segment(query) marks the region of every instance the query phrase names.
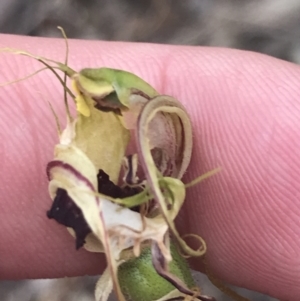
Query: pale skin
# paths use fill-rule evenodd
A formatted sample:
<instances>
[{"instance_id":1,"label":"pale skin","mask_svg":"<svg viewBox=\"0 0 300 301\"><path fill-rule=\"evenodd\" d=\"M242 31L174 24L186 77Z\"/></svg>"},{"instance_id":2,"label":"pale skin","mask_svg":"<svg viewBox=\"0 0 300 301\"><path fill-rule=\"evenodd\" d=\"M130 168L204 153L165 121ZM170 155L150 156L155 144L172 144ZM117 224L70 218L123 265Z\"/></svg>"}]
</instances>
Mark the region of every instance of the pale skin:
<instances>
[{"instance_id":1,"label":"pale skin","mask_svg":"<svg viewBox=\"0 0 300 301\"><path fill-rule=\"evenodd\" d=\"M284 300L297 300L300 293L299 277L300 231L299 171L300 159L298 152L300 145L300 68L296 65L258 54L233 50L221 49L78 41L70 41L70 65L76 70L86 67L99 67L103 66L122 69L135 73L151 84L159 93L172 95L183 103L191 116L194 132L195 145L191 165L185 177L185 182L216 167L223 167L221 172L195 187L189 189L186 204L177 224L182 233L196 233L206 240L208 247L207 259L213 274L228 282L262 292ZM46 101L50 101L63 117L62 88L50 72L44 72L26 81L1 88L0 133L1 140L0 149L0 224L0 279L49 278L99 273L105 264L100 255L75 250L74 241L63 227L47 219L45 213L50 207L51 201L48 195L45 166L53 156L53 146L58 142L54 119ZM41 39L3 35L0 39L0 47L10 47L27 50L60 61L64 60L64 45L62 40ZM32 59L6 54L0 54L0 83L22 77L38 69L40 65ZM193 260L194 268L201 268L201 260Z\"/></svg>"}]
</instances>

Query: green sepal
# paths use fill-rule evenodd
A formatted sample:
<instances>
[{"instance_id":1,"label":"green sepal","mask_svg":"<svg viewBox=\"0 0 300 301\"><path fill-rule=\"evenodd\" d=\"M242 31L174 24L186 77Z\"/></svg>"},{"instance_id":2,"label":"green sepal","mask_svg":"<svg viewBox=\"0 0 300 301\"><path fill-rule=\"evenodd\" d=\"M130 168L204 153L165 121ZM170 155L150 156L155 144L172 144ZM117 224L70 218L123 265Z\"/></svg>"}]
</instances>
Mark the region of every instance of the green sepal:
<instances>
[{"instance_id":1,"label":"green sepal","mask_svg":"<svg viewBox=\"0 0 300 301\"><path fill-rule=\"evenodd\" d=\"M177 289L172 284L157 274L157 273L153 266L152 262L151 247L146 247L138 258L133 258L120 265L118 271L118 278L121 289L127 301L153 301L158 300L169 294L172 291ZM193 279L188 265L186 261L179 253L173 242L170 246L171 254L173 259L169 264L169 271L180 279L191 289L196 286Z\"/></svg>"}]
</instances>

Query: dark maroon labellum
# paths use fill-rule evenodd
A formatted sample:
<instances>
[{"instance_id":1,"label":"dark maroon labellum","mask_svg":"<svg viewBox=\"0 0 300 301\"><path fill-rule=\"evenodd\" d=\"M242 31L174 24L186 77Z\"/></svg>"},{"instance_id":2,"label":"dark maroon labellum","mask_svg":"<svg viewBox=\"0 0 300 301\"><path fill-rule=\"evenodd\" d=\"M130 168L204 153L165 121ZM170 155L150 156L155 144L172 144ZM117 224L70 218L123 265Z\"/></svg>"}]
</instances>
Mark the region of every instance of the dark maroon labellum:
<instances>
[{"instance_id":1,"label":"dark maroon labellum","mask_svg":"<svg viewBox=\"0 0 300 301\"><path fill-rule=\"evenodd\" d=\"M75 233L76 237L76 249L78 249L84 245L86 236L91 232L91 230L85 220L83 214L81 210L68 195L67 191L61 188L58 188L51 209L47 213L47 217L50 219L54 219L60 224L73 229ZM128 197L140 192L142 190L139 188L134 188L127 186L122 188L116 185L110 180L108 175L102 170L100 170L97 176L98 182L98 192L105 195L109 196L113 198L123 198Z\"/></svg>"},{"instance_id":2,"label":"dark maroon labellum","mask_svg":"<svg viewBox=\"0 0 300 301\"><path fill-rule=\"evenodd\" d=\"M55 219L59 223L65 226L73 229L76 235L76 249L78 249L84 245L86 237L91 231L83 216L81 209L77 206L69 196L66 190L59 188L58 187L56 196L54 200L51 209L47 213L47 217L51 219Z\"/></svg>"},{"instance_id":3,"label":"dark maroon labellum","mask_svg":"<svg viewBox=\"0 0 300 301\"><path fill-rule=\"evenodd\" d=\"M111 181L110 181L109 177L103 170L99 170L99 172L97 176L98 182L98 192L105 195L109 196L113 198L124 198L132 196L140 192L142 188L129 187L131 186L120 187L115 184Z\"/></svg>"}]
</instances>

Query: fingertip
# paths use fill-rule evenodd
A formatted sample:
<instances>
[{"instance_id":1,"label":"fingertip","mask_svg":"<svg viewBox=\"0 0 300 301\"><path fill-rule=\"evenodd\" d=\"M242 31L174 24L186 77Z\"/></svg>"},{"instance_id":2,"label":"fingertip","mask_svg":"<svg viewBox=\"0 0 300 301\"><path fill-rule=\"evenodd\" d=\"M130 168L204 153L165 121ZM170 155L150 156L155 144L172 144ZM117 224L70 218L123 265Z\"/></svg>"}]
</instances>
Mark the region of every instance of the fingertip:
<instances>
[{"instance_id":1,"label":"fingertip","mask_svg":"<svg viewBox=\"0 0 300 301\"><path fill-rule=\"evenodd\" d=\"M186 227L204 236L208 244L208 261L215 274L233 283L244 285L265 292L269 292L281 298L291 298L299 293L297 282L299 243L297 234L299 210L298 191L300 161L297 155L299 136L299 86L297 82L299 67L270 57L234 50L188 47L111 43L92 41L70 41L70 63L77 69L84 67L106 66L130 71L136 73L149 82L161 92L178 98L187 108L190 113L194 129L195 149L188 177L192 178L217 167L222 167L222 171L189 191L185 209ZM6 241L0 247L8 262L4 275L16 275L20 265L25 270L35 265L35 274L20 273L20 277L59 276L69 273L76 275L94 270L98 257L92 254L69 253L69 248L73 247L63 234L44 216L50 202L47 194L47 180L43 172L47 163L52 157L53 147L57 141L55 125L51 112L45 106L36 90L40 90L45 98L49 98L62 117L63 115L61 86L49 72L22 83L7 87L1 95L3 106L1 112L1 139L6 142L0 146L2 165L0 177L3 184L1 219L4 225L1 229L1 236ZM64 45L63 40L2 36L1 44L33 51L59 61L63 61ZM5 58L2 75L5 81L28 74L40 67L36 62L17 56L12 61ZM20 248L21 239L31 242L37 239L37 243L27 243ZM45 254L46 258L35 259L35 253Z\"/></svg>"},{"instance_id":2,"label":"fingertip","mask_svg":"<svg viewBox=\"0 0 300 301\"><path fill-rule=\"evenodd\" d=\"M192 178L221 165L223 171L188 191L184 214L188 217L187 226L203 236L208 244L207 260L215 274L230 283L243 286L281 298L293 298L300 293L297 284L298 260L294 255L299 252L300 245L297 235L299 224L300 205L298 196L300 159L297 153L300 135L300 104L298 100L300 88L295 79L300 70L298 66L265 56L255 55L249 56L243 53L245 62L240 62L240 58L236 58L235 70L228 76L226 72L221 76L215 75L202 81L208 93L202 93L203 97L196 105L193 101L190 107L195 133L195 147L188 178ZM231 55L231 65L234 59Z\"/></svg>"}]
</instances>

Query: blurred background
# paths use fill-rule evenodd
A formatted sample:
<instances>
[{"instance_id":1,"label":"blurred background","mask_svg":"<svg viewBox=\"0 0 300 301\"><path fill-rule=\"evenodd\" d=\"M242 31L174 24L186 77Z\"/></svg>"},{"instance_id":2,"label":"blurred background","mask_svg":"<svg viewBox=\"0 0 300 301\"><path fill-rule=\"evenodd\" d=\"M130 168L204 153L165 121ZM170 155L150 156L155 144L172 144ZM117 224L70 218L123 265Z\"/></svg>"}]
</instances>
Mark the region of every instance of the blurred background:
<instances>
[{"instance_id":1,"label":"blurred background","mask_svg":"<svg viewBox=\"0 0 300 301\"><path fill-rule=\"evenodd\" d=\"M54 36L61 37L60 33L56 28L58 24L64 28L70 38L131 41L176 44L219 46L251 50L264 53L287 60L300 63L300 17L300 0L294 0L108 0L54 0L50 1L42 0L0 0L0 32L36 36Z\"/></svg>"},{"instance_id":2,"label":"blurred background","mask_svg":"<svg viewBox=\"0 0 300 301\"><path fill-rule=\"evenodd\" d=\"M216 46L244 49L263 53L300 64L300 0L108 0L54 0L50 1L42 0L0 0L0 33L7 33L32 36L43 36L62 37L56 27L60 25L64 28L69 38L130 41L174 44ZM0 281L0 301L66 301L93 300L93 291L97 277L80 277L70 279L14 281ZM206 294L215 296L218 301L226 301L231 299L224 296L207 281L206 277L197 272L196 275L200 285ZM257 301L274 301L275 299L256 293L244 290L239 291L250 299Z\"/></svg>"}]
</instances>

